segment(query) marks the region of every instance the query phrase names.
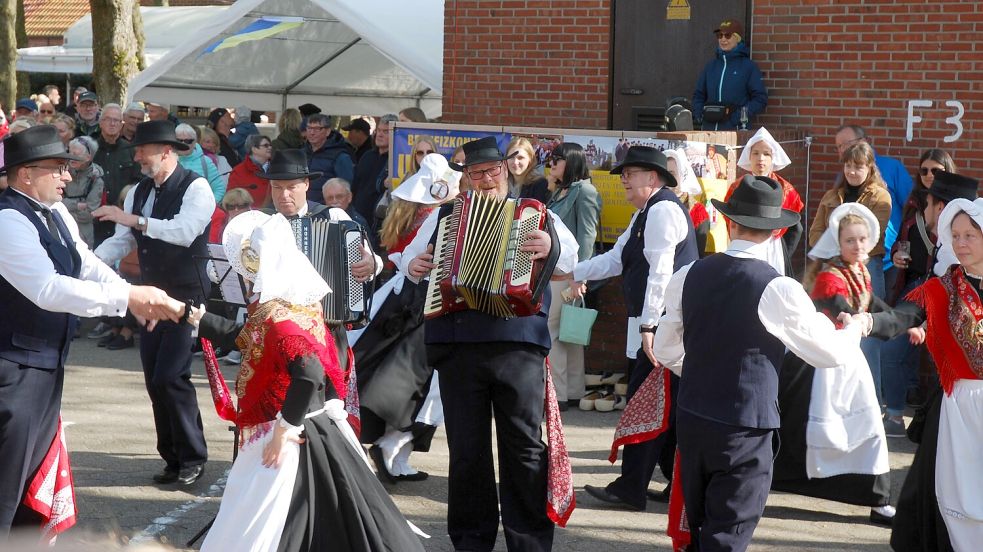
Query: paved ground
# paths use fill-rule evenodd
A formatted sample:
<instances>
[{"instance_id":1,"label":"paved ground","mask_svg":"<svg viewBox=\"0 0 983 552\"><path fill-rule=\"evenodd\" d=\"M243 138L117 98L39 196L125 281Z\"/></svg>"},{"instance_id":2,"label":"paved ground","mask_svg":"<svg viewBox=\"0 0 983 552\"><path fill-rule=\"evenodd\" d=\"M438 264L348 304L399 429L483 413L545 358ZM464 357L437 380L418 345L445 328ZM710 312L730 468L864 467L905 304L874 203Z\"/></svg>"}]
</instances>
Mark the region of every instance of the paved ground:
<instances>
[{"instance_id":1,"label":"paved ground","mask_svg":"<svg viewBox=\"0 0 983 552\"><path fill-rule=\"evenodd\" d=\"M67 429L80 511L79 523L70 534L77 540L92 540L108 534L138 541L159 540L180 548L216 513L226 474L231 464L232 435L214 412L200 360L194 367L211 459L203 479L189 488L157 487L149 479L163 466L154 449L154 429L136 350L111 352L96 348L92 340L78 339L73 346L66 378L63 417L71 426ZM566 529L557 529L555 551L628 552L671 549L665 533L667 506L651 503L647 512L639 513L603 508L582 490L584 484L602 485L615 478L619 468L605 461L618 414L572 411L564 414L567 442L573 464L578 506ZM889 530L867 523L868 509L799 496L775 493L771 497L751 549L757 551L871 551L888 550ZM444 433L438 430L431 453L412 457L416 466L432 475L426 482L400 484L390 489L398 505L407 517L434 537L425 542L426 550L447 551L453 550L445 533L447 453ZM905 439L890 440L895 495L911 461L914 446ZM227 367L224 374L232 381L237 368ZM651 487L659 491L664 483L655 480ZM506 550L501 535L496 550Z\"/></svg>"}]
</instances>

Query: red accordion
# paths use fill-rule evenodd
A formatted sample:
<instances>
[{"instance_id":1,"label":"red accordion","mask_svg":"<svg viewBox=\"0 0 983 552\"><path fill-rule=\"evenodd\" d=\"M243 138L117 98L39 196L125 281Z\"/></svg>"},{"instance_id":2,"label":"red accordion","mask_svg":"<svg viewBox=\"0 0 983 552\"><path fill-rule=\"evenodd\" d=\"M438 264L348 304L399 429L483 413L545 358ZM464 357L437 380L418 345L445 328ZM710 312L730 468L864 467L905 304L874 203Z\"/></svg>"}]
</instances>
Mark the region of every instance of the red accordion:
<instances>
[{"instance_id":1,"label":"red accordion","mask_svg":"<svg viewBox=\"0 0 983 552\"><path fill-rule=\"evenodd\" d=\"M559 256L559 247L550 216L542 203L532 199L502 199L486 194L467 192L454 200L452 212L439 221L434 249L434 268L430 276L424 311L425 318L433 318L461 310L472 309L503 318L532 315L540 311L543 294L547 288ZM529 253L521 251L520 247L528 235L537 229L550 233L552 244L550 253L546 258L532 261Z\"/></svg>"}]
</instances>

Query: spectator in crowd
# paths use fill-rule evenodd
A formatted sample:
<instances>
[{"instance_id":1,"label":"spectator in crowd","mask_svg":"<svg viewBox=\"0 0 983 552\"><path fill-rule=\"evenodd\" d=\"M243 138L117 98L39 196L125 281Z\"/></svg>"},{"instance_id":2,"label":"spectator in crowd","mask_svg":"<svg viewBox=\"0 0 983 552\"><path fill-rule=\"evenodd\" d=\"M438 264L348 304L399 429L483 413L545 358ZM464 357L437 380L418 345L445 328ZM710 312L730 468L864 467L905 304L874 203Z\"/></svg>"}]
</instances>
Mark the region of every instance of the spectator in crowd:
<instances>
[{"instance_id":1,"label":"spectator in crowd","mask_svg":"<svg viewBox=\"0 0 983 552\"><path fill-rule=\"evenodd\" d=\"M306 119L312 115L322 113L321 109L317 106L311 103L307 103L301 105L297 108L301 115L303 119Z\"/></svg>"},{"instance_id":2,"label":"spectator in crowd","mask_svg":"<svg viewBox=\"0 0 983 552\"><path fill-rule=\"evenodd\" d=\"M249 136L256 135L260 133L252 119L254 115L253 111L247 106L238 106L235 111L235 124L232 135L228 139L241 159L245 158L248 154L245 144L246 140ZM256 117L261 113L255 113Z\"/></svg>"},{"instance_id":3,"label":"spectator in crowd","mask_svg":"<svg viewBox=\"0 0 983 552\"><path fill-rule=\"evenodd\" d=\"M40 104L38 108L38 120L47 123L49 123L52 117L57 113L55 105L49 101Z\"/></svg>"},{"instance_id":4,"label":"spectator in crowd","mask_svg":"<svg viewBox=\"0 0 983 552\"><path fill-rule=\"evenodd\" d=\"M767 107L768 95L759 67L749 58L750 52L744 41L744 27L739 21L729 19L723 21L714 32L717 39L716 57L707 64L701 73L693 97L693 113L695 118L701 121L703 130L731 130L739 128L749 128L754 117Z\"/></svg>"},{"instance_id":5,"label":"spectator in crowd","mask_svg":"<svg viewBox=\"0 0 983 552\"><path fill-rule=\"evenodd\" d=\"M267 136L256 134L248 137L246 141L246 148L249 153L242 162L234 168L229 176L229 183L228 190L237 189L244 189L250 194L252 207L256 209L270 206L269 180L260 175L265 172L273 154L272 142Z\"/></svg>"},{"instance_id":6,"label":"spectator in crowd","mask_svg":"<svg viewBox=\"0 0 983 552\"><path fill-rule=\"evenodd\" d=\"M342 178L334 178L326 181L322 189L324 204L330 207L342 209L356 222L368 229L368 222L356 211L351 207L352 197L351 184Z\"/></svg>"},{"instance_id":7,"label":"spectator in crowd","mask_svg":"<svg viewBox=\"0 0 983 552\"><path fill-rule=\"evenodd\" d=\"M281 151L287 149L298 149L303 148L305 142L300 130L302 119L300 111L294 108L287 108L281 115L277 123L278 135L272 142L274 151Z\"/></svg>"},{"instance_id":8,"label":"spectator in crowd","mask_svg":"<svg viewBox=\"0 0 983 552\"><path fill-rule=\"evenodd\" d=\"M221 141L219 135L212 129L206 126L195 127L199 143L205 155L216 165L220 176L227 185L229 177L233 168L225 157L220 154L220 149Z\"/></svg>"},{"instance_id":9,"label":"spectator in crowd","mask_svg":"<svg viewBox=\"0 0 983 552\"><path fill-rule=\"evenodd\" d=\"M179 164L185 169L204 177L207 181L213 193L216 204L220 202L226 191L225 183L221 178L214 163L204 155L201 147L197 143L197 135L193 127L183 122L174 129L178 141L188 146L187 150L177 150Z\"/></svg>"},{"instance_id":10,"label":"spectator in crowd","mask_svg":"<svg viewBox=\"0 0 983 552\"><path fill-rule=\"evenodd\" d=\"M320 173L319 177L311 180L310 187L308 191L308 198L314 201L318 201L322 198L321 189L327 179L337 177L351 181L354 177L354 164L350 147L341 135L331 127L332 121L331 117L321 114L315 114L308 117L306 130L307 142L304 148L310 164L310 171Z\"/></svg>"},{"instance_id":11,"label":"spectator in crowd","mask_svg":"<svg viewBox=\"0 0 983 552\"><path fill-rule=\"evenodd\" d=\"M114 317L102 317L101 325L105 325L108 329L99 336L96 346L106 348L110 350L120 350L135 347L134 335L140 329L140 325L131 312L127 312L124 316ZM119 275L126 281L132 284L137 284L141 282L141 277L138 252L134 249L127 256L120 260L116 269ZM122 209L126 198L135 185L127 184L120 192L117 207Z\"/></svg>"},{"instance_id":12,"label":"spectator in crowd","mask_svg":"<svg viewBox=\"0 0 983 552\"><path fill-rule=\"evenodd\" d=\"M2 144L2 140L6 135L9 128L9 124L7 120L6 114L2 108L2 104L0 104L0 144Z\"/></svg>"},{"instance_id":13,"label":"spectator in crowd","mask_svg":"<svg viewBox=\"0 0 983 552\"><path fill-rule=\"evenodd\" d=\"M36 102L29 98L23 98L16 101L13 120L15 121L21 119L31 119L36 121L38 117L38 106Z\"/></svg>"},{"instance_id":14,"label":"spectator in crowd","mask_svg":"<svg viewBox=\"0 0 983 552\"><path fill-rule=\"evenodd\" d=\"M212 129L218 134L220 142L218 155L224 156L231 166L238 165L241 161L240 157L234 146L230 143L230 138L235 122L230 112L224 108L216 108L211 111L208 117L208 127Z\"/></svg>"},{"instance_id":15,"label":"spectator in crowd","mask_svg":"<svg viewBox=\"0 0 983 552\"><path fill-rule=\"evenodd\" d=\"M173 123L175 126L180 123L179 119L177 117L170 113L170 105L151 101L145 101L144 104L148 115L147 120L167 120Z\"/></svg>"},{"instance_id":16,"label":"spectator in crowd","mask_svg":"<svg viewBox=\"0 0 983 552\"><path fill-rule=\"evenodd\" d=\"M253 209L253 198L247 189L243 188L233 188L228 190L223 198L219 209L214 212L210 228L209 239L209 243L221 243L224 230L228 223L236 216Z\"/></svg>"},{"instance_id":17,"label":"spectator in crowd","mask_svg":"<svg viewBox=\"0 0 983 552\"><path fill-rule=\"evenodd\" d=\"M76 158L69 161L69 172L72 179L66 186L63 195L63 202L77 223L80 236L90 249L95 247L92 211L100 206L104 187L103 176L104 170L92 161L98 150L98 145L95 139L87 136L82 136L73 139L69 145L69 153Z\"/></svg>"},{"instance_id":18,"label":"spectator in crowd","mask_svg":"<svg viewBox=\"0 0 983 552\"><path fill-rule=\"evenodd\" d=\"M573 142L561 144L553 150L550 159L550 187L553 191L546 205L563 223L573 235L579 245L578 261L587 261L594 254L594 244L598 234L601 205L599 194L590 179L589 165L581 145ZM570 403L578 404L585 392L584 346L559 341L561 307L564 303L563 293L567 286L565 281L550 282L552 296L548 317L548 325L551 342L549 358L560 411L566 410ZM509 160L510 169L515 157Z\"/></svg>"},{"instance_id":19,"label":"spectator in crowd","mask_svg":"<svg viewBox=\"0 0 983 552\"><path fill-rule=\"evenodd\" d=\"M710 221L709 214L700 199L703 193L703 189L694 173L690 162L684 149L668 149L664 151L667 158L667 168L676 180L678 184L674 191L682 204L687 208L695 231L698 249L701 259L706 253L707 238L710 228Z\"/></svg>"},{"instance_id":20,"label":"spectator in crowd","mask_svg":"<svg viewBox=\"0 0 983 552\"><path fill-rule=\"evenodd\" d=\"M9 134L16 134L23 131L39 125L33 118L28 117L24 117L15 121L9 125L8 130Z\"/></svg>"},{"instance_id":21,"label":"spectator in crowd","mask_svg":"<svg viewBox=\"0 0 983 552\"><path fill-rule=\"evenodd\" d=\"M877 168L891 198L891 215L887 225L881 227L884 234L883 248L890 251L896 239L902 223L902 211L913 187L913 181L901 162L894 158L878 155L875 150L874 154ZM864 128L853 124L847 124L838 128L834 138L838 154L842 157L848 147L861 142L870 143ZM875 294L880 298L885 298L885 289L883 285L875 288ZM884 260L885 264L884 271L888 271L891 267L891 260L888 255ZM872 278L875 278L875 285L886 283L886 279L880 281L872 269ZM893 271L889 276L893 279Z\"/></svg>"},{"instance_id":22,"label":"spectator in crowd","mask_svg":"<svg viewBox=\"0 0 983 552\"><path fill-rule=\"evenodd\" d=\"M507 164L509 175L510 196L517 198L532 198L544 203L548 202L551 192L547 180L543 175L542 169L539 165L535 150L530 141L523 137L514 137L510 142L507 148L508 159Z\"/></svg>"},{"instance_id":23,"label":"spectator in crowd","mask_svg":"<svg viewBox=\"0 0 983 552\"><path fill-rule=\"evenodd\" d=\"M60 91L57 85L52 84L48 84L43 87L42 92L48 99L50 103L54 105L56 108L61 104L60 99L61 101Z\"/></svg>"},{"instance_id":24,"label":"spectator in crowd","mask_svg":"<svg viewBox=\"0 0 983 552\"><path fill-rule=\"evenodd\" d=\"M134 161L134 150L130 147L130 143L121 136L123 123L121 107L116 104L106 104L100 126L100 131L97 139L98 149L93 161L104 170L105 198L101 205L116 205L120 199L120 193L123 188L140 180L140 165ZM100 244L114 232L113 224L96 220L95 225L95 244Z\"/></svg>"},{"instance_id":25,"label":"spectator in crowd","mask_svg":"<svg viewBox=\"0 0 983 552\"><path fill-rule=\"evenodd\" d=\"M98 97L94 92L85 92L79 96L77 104L76 127L76 136L97 136L100 131L99 119L100 117L100 107Z\"/></svg>"},{"instance_id":26,"label":"spectator in crowd","mask_svg":"<svg viewBox=\"0 0 983 552\"><path fill-rule=\"evenodd\" d=\"M379 118L374 137L375 148L363 155L356 169L354 178L352 182L353 194L353 208L369 222L370 235L374 237L382 221L375 221L375 207L386 190L386 181L389 177L388 170L388 162L390 147L390 125L398 120L397 116L389 114Z\"/></svg>"},{"instance_id":27,"label":"spectator in crowd","mask_svg":"<svg viewBox=\"0 0 983 552\"><path fill-rule=\"evenodd\" d=\"M88 91L88 89L82 86L80 86L75 88L72 92L72 103L66 106L65 113L73 118L77 118L77 107L80 96Z\"/></svg>"},{"instance_id":28,"label":"spectator in crowd","mask_svg":"<svg viewBox=\"0 0 983 552\"><path fill-rule=\"evenodd\" d=\"M75 119L64 113L57 113L52 119L50 123L57 129L59 139L67 146L71 140L75 137Z\"/></svg>"},{"instance_id":29,"label":"spectator in crowd","mask_svg":"<svg viewBox=\"0 0 983 552\"><path fill-rule=\"evenodd\" d=\"M121 132L122 137L129 141L133 139L137 125L143 122L148 118L143 104L139 102L131 102L127 107L123 114L124 122L123 128Z\"/></svg>"},{"instance_id":30,"label":"spectator in crowd","mask_svg":"<svg viewBox=\"0 0 983 552\"><path fill-rule=\"evenodd\" d=\"M425 137L418 137L413 146L413 153L410 159L410 167L403 176L404 181L408 177L416 173L419 169L425 156L436 152L436 149L431 138Z\"/></svg>"},{"instance_id":31,"label":"spectator in crowd","mask_svg":"<svg viewBox=\"0 0 983 552\"><path fill-rule=\"evenodd\" d=\"M414 107L409 107L400 111L398 115L400 122L427 122L427 118L424 112L420 108Z\"/></svg>"},{"instance_id":32,"label":"spectator in crowd","mask_svg":"<svg viewBox=\"0 0 983 552\"><path fill-rule=\"evenodd\" d=\"M355 118L348 124L341 128L348 133L347 139L353 150L354 161L356 165L364 153L372 149L371 128L369 122L362 118Z\"/></svg>"}]
</instances>

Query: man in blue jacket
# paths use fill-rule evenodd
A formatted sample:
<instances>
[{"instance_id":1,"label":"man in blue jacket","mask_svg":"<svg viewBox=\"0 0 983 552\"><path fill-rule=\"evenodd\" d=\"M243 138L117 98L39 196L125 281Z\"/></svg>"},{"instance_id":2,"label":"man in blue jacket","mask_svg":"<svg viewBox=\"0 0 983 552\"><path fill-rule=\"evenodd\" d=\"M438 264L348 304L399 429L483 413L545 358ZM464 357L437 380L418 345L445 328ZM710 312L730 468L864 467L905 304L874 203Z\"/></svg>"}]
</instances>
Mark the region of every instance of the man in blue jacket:
<instances>
[{"instance_id":1,"label":"man in blue jacket","mask_svg":"<svg viewBox=\"0 0 983 552\"><path fill-rule=\"evenodd\" d=\"M307 118L306 136L307 142L304 149L308 159L310 172L321 175L311 179L307 195L308 200L318 202L322 201L322 186L328 179L337 177L352 182L354 175L354 164L351 147L337 131L333 130L331 117L318 113Z\"/></svg>"},{"instance_id":2,"label":"man in blue jacket","mask_svg":"<svg viewBox=\"0 0 983 552\"><path fill-rule=\"evenodd\" d=\"M715 59L707 64L701 73L692 101L694 117L701 121L703 130L732 130L740 127L749 128L751 119L767 107L768 95L759 67L749 58L749 49L743 40L744 30L740 22L733 20L724 20L714 32L718 43ZM746 120L742 120L742 108L746 108Z\"/></svg>"}]
</instances>

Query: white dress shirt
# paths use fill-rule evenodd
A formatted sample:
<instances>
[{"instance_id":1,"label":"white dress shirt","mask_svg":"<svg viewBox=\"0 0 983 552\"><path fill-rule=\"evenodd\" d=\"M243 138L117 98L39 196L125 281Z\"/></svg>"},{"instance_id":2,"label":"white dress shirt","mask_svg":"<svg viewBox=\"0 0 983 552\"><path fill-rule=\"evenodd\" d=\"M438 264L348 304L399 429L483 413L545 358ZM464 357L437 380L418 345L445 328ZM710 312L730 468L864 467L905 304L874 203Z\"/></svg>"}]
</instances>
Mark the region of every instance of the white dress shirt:
<instances>
[{"instance_id":1,"label":"white dress shirt","mask_svg":"<svg viewBox=\"0 0 983 552\"><path fill-rule=\"evenodd\" d=\"M80 237L76 222L62 202L51 205L51 210L59 213L73 240L81 260L80 276L75 278L57 273L52 262L40 241L38 230L30 220L14 209L0 210L0 234L4 240L3 252L0 256L0 275L24 296L40 308L53 312L63 312L85 317L104 316L123 316L126 312L130 285L96 257ZM41 203L21 193L36 205ZM38 218L45 224L43 216L37 212Z\"/></svg>"},{"instance_id":2,"label":"white dress shirt","mask_svg":"<svg viewBox=\"0 0 983 552\"><path fill-rule=\"evenodd\" d=\"M206 179L199 177L192 182L185 192L179 212L171 219L156 219L150 217L156 198L158 186L153 187L140 214L147 218L147 226L143 233L147 237L187 248L205 229L210 222L216 205L213 193ZM102 260L111 264L117 262L128 255L136 246L136 239L132 232L133 228L117 223L115 233L96 248L95 253ZM135 186L124 200L123 211L132 214Z\"/></svg>"},{"instance_id":3,"label":"white dress shirt","mask_svg":"<svg viewBox=\"0 0 983 552\"><path fill-rule=\"evenodd\" d=\"M649 270L642 312L639 317L629 317L627 330L626 355L634 359L640 344L639 325L656 325L664 309L664 299L667 285L673 273L675 258L675 247L686 238L688 231L687 214L672 201L659 201L649 209L644 228L644 244L643 253L649 265ZM633 215L626 230L617 240L612 249L605 253L579 263L573 273L575 281L599 280L622 274L623 268L621 260L623 251L635 221L642 211L638 210Z\"/></svg>"},{"instance_id":4,"label":"white dress shirt","mask_svg":"<svg viewBox=\"0 0 983 552\"><path fill-rule=\"evenodd\" d=\"M850 324L838 331L826 315L817 311L813 302L800 283L790 277L778 276L765 287L758 305L758 317L767 332L779 339L787 348L807 363L819 369L835 368L847 363L858 349L861 332L859 324ZM691 263L672 276L666 291L666 311L659 321L654 340L653 351L657 360L680 376L685 353L683 345L682 294L686 277L693 264ZM767 262L768 242L757 244L743 240L733 240L725 254L739 258L755 258Z\"/></svg>"}]
</instances>

